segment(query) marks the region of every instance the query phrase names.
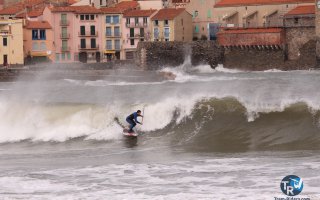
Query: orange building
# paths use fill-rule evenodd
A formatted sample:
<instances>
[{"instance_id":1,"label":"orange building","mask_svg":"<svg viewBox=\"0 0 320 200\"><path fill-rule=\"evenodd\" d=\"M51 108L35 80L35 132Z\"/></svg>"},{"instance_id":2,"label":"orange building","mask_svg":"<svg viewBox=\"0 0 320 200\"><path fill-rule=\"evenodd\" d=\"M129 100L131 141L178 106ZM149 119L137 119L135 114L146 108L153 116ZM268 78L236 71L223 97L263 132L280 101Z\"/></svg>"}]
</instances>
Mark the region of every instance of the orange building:
<instances>
[{"instance_id":1,"label":"orange building","mask_svg":"<svg viewBox=\"0 0 320 200\"><path fill-rule=\"evenodd\" d=\"M28 21L25 26L24 29L24 58L25 56L27 62L42 61L51 61L54 59L53 44L54 43L53 38L53 34L51 25L46 21Z\"/></svg>"}]
</instances>

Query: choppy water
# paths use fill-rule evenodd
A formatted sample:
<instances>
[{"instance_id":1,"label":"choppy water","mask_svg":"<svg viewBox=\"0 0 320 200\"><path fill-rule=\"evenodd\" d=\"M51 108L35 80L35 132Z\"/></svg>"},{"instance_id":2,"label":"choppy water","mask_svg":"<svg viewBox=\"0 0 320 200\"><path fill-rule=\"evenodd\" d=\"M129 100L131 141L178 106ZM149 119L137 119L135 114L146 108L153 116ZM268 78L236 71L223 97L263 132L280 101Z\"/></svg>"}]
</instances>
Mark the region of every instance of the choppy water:
<instances>
[{"instance_id":1,"label":"choppy water","mask_svg":"<svg viewBox=\"0 0 320 200\"><path fill-rule=\"evenodd\" d=\"M162 70L176 74L176 80L166 81L153 80L154 73L138 72L119 70L116 74L97 81L68 79L52 81L47 81L42 77L32 82L0 83L0 199L274 199L274 197L284 197L280 189L280 180L290 174L299 175L304 181L304 189L300 196L320 200L320 127L320 71L306 71L284 72L274 70L263 72L244 72L220 68L213 70L207 66L200 66L192 68L182 66L174 69L167 68ZM141 135L136 139L127 139L122 136L122 128L114 121L114 117L119 117L125 124L125 116L138 109L144 109L144 125L136 128Z\"/></svg>"}]
</instances>

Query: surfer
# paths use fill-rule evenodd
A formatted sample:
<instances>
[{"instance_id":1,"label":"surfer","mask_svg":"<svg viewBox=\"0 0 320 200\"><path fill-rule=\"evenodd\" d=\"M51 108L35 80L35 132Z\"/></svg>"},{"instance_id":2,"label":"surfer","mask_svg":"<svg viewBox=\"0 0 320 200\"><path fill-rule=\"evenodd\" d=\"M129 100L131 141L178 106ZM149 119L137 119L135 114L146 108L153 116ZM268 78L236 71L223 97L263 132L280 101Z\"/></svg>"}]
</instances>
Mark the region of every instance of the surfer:
<instances>
[{"instance_id":1,"label":"surfer","mask_svg":"<svg viewBox=\"0 0 320 200\"><path fill-rule=\"evenodd\" d=\"M135 124L138 123L142 125L142 123L137 120L137 118L138 116L143 117L143 115L141 115L141 111L139 110L136 111L138 112L135 112L130 115L126 118L126 121L130 124L129 131L127 132L131 133L133 132L133 128L137 125Z\"/></svg>"}]
</instances>

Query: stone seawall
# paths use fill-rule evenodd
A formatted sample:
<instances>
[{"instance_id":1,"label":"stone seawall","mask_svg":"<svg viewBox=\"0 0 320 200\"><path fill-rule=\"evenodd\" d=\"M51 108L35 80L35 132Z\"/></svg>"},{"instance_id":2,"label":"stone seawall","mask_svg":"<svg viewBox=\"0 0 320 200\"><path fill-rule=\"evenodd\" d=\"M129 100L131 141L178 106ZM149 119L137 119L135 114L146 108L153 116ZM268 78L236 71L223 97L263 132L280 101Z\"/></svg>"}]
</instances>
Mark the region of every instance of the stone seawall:
<instances>
[{"instance_id":1,"label":"stone seawall","mask_svg":"<svg viewBox=\"0 0 320 200\"><path fill-rule=\"evenodd\" d=\"M136 64L143 69L150 70L154 70L159 69L165 66L168 67L180 66L189 54L191 57L191 62L194 67L200 64L208 64L213 68L219 64L223 64L225 68L235 68L245 70L251 70L256 71L272 69L288 70L309 69L313 69L317 67L316 62L316 41L311 38L309 40L301 42L297 45L291 45L296 42L291 39L290 50L288 50L288 45L257 45L223 46L219 46L215 41L196 41L188 43L176 42L139 42L136 54ZM288 58L288 52L292 54L298 52L294 58L294 60ZM297 48L294 52L291 48Z\"/></svg>"},{"instance_id":2,"label":"stone seawall","mask_svg":"<svg viewBox=\"0 0 320 200\"><path fill-rule=\"evenodd\" d=\"M210 41L196 41L191 43L175 42L139 42L137 49L136 55L136 59L137 65L139 65L144 69L151 70L158 69L165 66L170 66L174 67L183 64L187 56L191 56L191 61L192 65L207 64L214 67L222 62L223 58L224 49L218 46L216 42Z\"/></svg>"}]
</instances>

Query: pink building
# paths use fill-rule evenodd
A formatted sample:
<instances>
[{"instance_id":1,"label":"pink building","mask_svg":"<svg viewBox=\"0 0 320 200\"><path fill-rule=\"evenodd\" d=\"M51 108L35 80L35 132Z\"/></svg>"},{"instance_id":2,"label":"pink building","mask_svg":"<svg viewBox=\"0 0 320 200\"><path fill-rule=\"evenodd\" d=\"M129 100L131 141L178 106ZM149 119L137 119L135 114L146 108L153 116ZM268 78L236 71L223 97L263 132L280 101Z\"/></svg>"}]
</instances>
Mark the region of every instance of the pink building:
<instances>
[{"instance_id":1,"label":"pink building","mask_svg":"<svg viewBox=\"0 0 320 200\"><path fill-rule=\"evenodd\" d=\"M65 7L49 7L45 8L44 13L44 18L50 23L54 30L54 34L55 62L73 62L78 61L86 63L87 62L100 62L101 58L101 53L103 48L101 45L103 36L101 28L102 19L100 14L101 12L100 10L94 7L90 6L69 6Z\"/></svg>"},{"instance_id":2,"label":"pink building","mask_svg":"<svg viewBox=\"0 0 320 200\"><path fill-rule=\"evenodd\" d=\"M134 53L136 50L137 44L141 41L150 41L151 39L151 22L150 18L155 14L156 14L156 10L149 9L151 10L132 10L125 13L124 14L124 19L126 19L122 21L123 39L123 46L125 53L125 59L133 59L134 57Z\"/></svg>"},{"instance_id":3,"label":"pink building","mask_svg":"<svg viewBox=\"0 0 320 200\"><path fill-rule=\"evenodd\" d=\"M24 38L23 36L24 46L24 58L25 56L27 62L44 62L51 61L55 58L52 52L53 46L53 39L52 41L53 35L52 28L48 22L46 21L26 21L26 26L25 24L23 32Z\"/></svg>"}]
</instances>

